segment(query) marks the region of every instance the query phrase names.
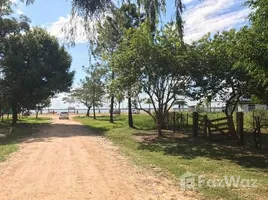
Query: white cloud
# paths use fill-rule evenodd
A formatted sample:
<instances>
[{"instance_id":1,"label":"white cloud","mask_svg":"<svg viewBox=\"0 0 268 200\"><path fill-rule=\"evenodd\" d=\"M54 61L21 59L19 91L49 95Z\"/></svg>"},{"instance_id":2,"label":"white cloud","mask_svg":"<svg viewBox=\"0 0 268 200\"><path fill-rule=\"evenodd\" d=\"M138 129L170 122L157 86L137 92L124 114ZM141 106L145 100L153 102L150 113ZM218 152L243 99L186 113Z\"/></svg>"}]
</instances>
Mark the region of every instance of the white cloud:
<instances>
[{"instance_id":1,"label":"white cloud","mask_svg":"<svg viewBox=\"0 0 268 200\"><path fill-rule=\"evenodd\" d=\"M194 1L192 0L183 0L183 2L182 0L183 4L188 4Z\"/></svg>"},{"instance_id":2,"label":"white cloud","mask_svg":"<svg viewBox=\"0 0 268 200\"><path fill-rule=\"evenodd\" d=\"M184 13L185 25L185 41L189 43L190 42L199 39L204 35L209 32L214 33L218 31L228 30L237 26L247 23L247 17L250 11L248 8L241 8L243 1L239 0L206 0L188 10ZM236 9L240 8L242 9Z\"/></svg>"},{"instance_id":3,"label":"white cloud","mask_svg":"<svg viewBox=\"0 0 268 200\"><path fill-rule=\"evenodd\" d=\"M183 3L191 5L185 12L183 15L185 22L185 41L189 43L196 40L200 39L204 35L209 32L214 33L218 31L228 30L247 23L247 17L250 11L248 8L240 8L244 0L206 0L202 1L196 0L184 0ZM70 27L76 23L75 39L76 43L85 43L88 41L86 33L84 29L83 21L80 17L76 17L70 24L70 16L66 17L61 17L55 22L48 24L44 26L51 34L57 37L62 40L65 40L65 35L61 29L66 28L70 31ZM97 34L91 33L92 37Z\"/></svg>"},{"instance_id":4,"label":"white cloud","mask_svg":"<svg viewBox=\"0 0 268 200\"><path fill-rule=\"evenodd\" d=\"M18 15L22 15L24 13L23 10L19 9L17 9L16 12Z\"/></svg>"},{"instance_id":5,"label":"white cloud","mask_svg":"<svg viewBox=\"0 0 268 200\"><path fill-rule=\"evenodd\" d=\"M90 37L94 37L94 29L92 28L93 24L93 23L90 22L88 27L92 27L90 28L86 30L85 31L84 20L80 17L76 17L72 19L70 15L66 16L68 17L59 17L57 21L50 23L48 23L42 26L44 28L51 34L55 36L62 41L66 42L66 36L68 36L67 32L68 33L73 32L73 37L76 43L87 43L89 38Z\"/></svg>"}]
</instances>

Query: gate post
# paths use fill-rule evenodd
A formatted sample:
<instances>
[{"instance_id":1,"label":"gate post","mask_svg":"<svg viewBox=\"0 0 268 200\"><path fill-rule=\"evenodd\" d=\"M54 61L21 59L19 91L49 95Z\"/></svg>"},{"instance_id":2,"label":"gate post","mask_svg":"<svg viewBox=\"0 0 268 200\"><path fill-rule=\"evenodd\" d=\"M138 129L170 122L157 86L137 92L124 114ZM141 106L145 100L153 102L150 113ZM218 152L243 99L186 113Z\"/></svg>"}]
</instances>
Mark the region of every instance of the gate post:
<instances>
[{"instance_id":1,"label":"gate post","mask_svg":"<svg viewBox=\"0 0 268 200\"><path fill-rule=\"evenodd\" d=\"M193 112L193 137L197 137L198 133L198 112Z\"/></svg>"},{"instance_id":2,"label":"gate post","mask_svg":"<svg viewBox=\"0 0 268 200\"><path fill-rule=\"evenodd\" d=\"M237 131L236 129L238 140L238 144L240 145L244 145L244 126L243 122L244 120L244 116L243 112L237 112L236 117L237 125L236 123L237 127Z\"/></svg>"},{"instance_id":3,"label":"gate post","mask_svg":"<svg viewBox=\"0 0 268 200\"><path fill-rule=\"evenodd\" d=\"M208 118L206 114L203 118L204 122L204 133L207 138L208 135L208 131L207 133L208 127Z\"/></svg>"}]
</instances>

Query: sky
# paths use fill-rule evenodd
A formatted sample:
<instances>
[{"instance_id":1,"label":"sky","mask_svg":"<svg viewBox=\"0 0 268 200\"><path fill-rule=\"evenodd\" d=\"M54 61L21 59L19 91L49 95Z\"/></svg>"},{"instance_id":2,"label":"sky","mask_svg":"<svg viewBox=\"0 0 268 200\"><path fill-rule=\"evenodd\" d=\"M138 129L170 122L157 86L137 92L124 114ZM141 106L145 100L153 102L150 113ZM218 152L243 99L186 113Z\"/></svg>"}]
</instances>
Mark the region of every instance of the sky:
<instances>
[{"instance_id":1,"label":"sky","mask_svg":"<svg viewBox=\"0 0 268 200\"><path fill-rule=\"evenodd\" d=\"M243 26L249 24L248 19L248 15L250 11L247 7L243 6L244 0L183 0L185 7L183 15L184 25L184 40L188 43L199 39L209 32L213 34L219 31L228 30L234 28L238 29ZM71 4L71 0L36 0L33 5L26 6L18 0L11 0L17 5L13 8L16 14L23 14L27 16L31 19L31 25L41 27L45 29L50 33L58 38L62 42L64 42L64 34L62 30L70 18ZM73 60L71 68L76 71L74 82L75 87L85 75L82 66L89 66L88 45L82 26L79 29L79 33L76 38L76 43L75 47L69 48L67 49L72 56ZM162 23L164 23L175 17L174 12L174 0L166 0L167 3L166 14L161 17ZM64 108L68 107L68 104L64 104L61 100L64 94L59 94L57 98L52 99L52 108ZM83 106L79 105L81 109ZM118 4L118 0L114 0L116 1Z\"/></svg>"}]
</instances>

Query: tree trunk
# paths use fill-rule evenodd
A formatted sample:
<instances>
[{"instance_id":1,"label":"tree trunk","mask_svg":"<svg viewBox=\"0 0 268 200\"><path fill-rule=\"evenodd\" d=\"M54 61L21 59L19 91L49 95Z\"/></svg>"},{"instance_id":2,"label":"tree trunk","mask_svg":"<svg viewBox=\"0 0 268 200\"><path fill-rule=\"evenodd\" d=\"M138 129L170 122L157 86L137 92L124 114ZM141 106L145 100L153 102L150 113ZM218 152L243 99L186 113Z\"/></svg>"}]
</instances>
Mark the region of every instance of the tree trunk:
<instances>
[{"instance_id":1,"label":"tree trunk","mask_svg":"<svg viewBox=\"0 0 268 200\"><path fill-rule=\"evenodd\" d=\"M40 114L42 114L43 110L42 108L40 111Z\"/></svg>"},{"instance_id":2,"label":"tree trunk","mask_svg":"<svg viewBox=\"0 0 268 200\"><path fill-rule=\"evenodd\" d=\"M161 124L157 124L157 127L158 137L163 137L162 128L162 124L160 123Z\"/></svg>"},{"instance_id":3,"label":"tree trunk","mask_svg":"<svg viewBox=\"0 0 268 200\"><path fill-rule=\"evenodd\" d=\"M230 103L228 100L225 106L224 112L227 118L229 115L229 111L228 113L229 109Z\"/></svg>"},{"instance_id":4,"label":"tree trunk","mask_svg":"<svg viewBox=\"0 0 268 200\"><path fill-rule=\"evenodd\" d=\"M38 117L39 111L36 111L36 120Z\"/></svg>"},{"instance_id":5,"label":"tree trunk","mask_svg":"<svg viewBox=\"0 0 268 200\"><path fill-rule=\"evenodd\" d=\"M15 102L11 103L12 115L12 125L15 125L17 123L18 117L17 108L17 104L18 103Z\"/></svg>"},{"instance_id":6,"label":"tree trunk","mask_svg":"<svg viewBox=\"0 0 268 200\"><path fill-rule=\"evenodd\" d=\"M128 123L130 128L134 128L133 121L132 110L131 97L128 97Z\"/></svg>"},{"instance_id":7,"label":"tree trunk","mask_svg":"<svg viewBox=\"0 0 268 200\"><path fill-rule=\"evenodd\" d=\"M93 118L96 119L95 106L93 103Z\"/></svg>"},{"instance_id":8,"label":"tree trunk","mask_svg":"<svg viewBox=\"0 0 268 200\"><path fill-rule=\"evenodd\" d=\"M111 100L110 113L110 123L114 123L113 115L114 109L114 95L112 95Z\"/></svg>"},{"instance_id":9,"label":"tree trunk","mask_svg":"<svg viewBox=\"0 0 268 200\"><path fill-rule=\"evenodd\" d=\"M119 116L121 113L121 101L117 102L119 103Z\"/></svg>"},{"instance_id":10,"label":"tree trunk","mask_svg":"<svg viewBox=\"0 0 268 200\"><path fill-rule=\"evenodd\" d=\"M112 92L111 98L110 113L110 123L114 123L113 115L114 107L114 95L112 90L111 94ZM112 73L112 78L111 76L112 80L114 80L115 76L115 74L113 70Z\"/></svg>"},{"instance_id":11,"label":"tree trunk","mask_svg":"<svg viewBox=\"0 0 268 200\"><path fill-rule=\"evenodd\" d=\"M89 117L90 108L87 109L86 117Z\"/></svg>"}]
</instances>

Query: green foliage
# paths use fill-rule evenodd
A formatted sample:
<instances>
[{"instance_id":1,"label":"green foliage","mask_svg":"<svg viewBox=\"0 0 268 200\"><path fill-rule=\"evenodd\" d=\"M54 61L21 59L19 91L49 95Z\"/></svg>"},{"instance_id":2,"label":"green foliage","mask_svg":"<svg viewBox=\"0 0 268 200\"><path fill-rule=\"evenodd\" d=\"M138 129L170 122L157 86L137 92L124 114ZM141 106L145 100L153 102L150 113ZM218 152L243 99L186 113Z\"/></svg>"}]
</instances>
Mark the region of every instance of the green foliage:
<instances>
[{"instance_id":1,"label":"green foliage","mask_svg":"<svg viewBox=\"0 0 268 200\"><path fill-rule=\"evenodd\" d=\"M255 84L253 88L255 90L254 93L257 97L265 103L268 103L268 90L267 92L268 84L268 72L267 68L268 60L268 51L267 47L268 43L268 20L267 14L268 10L267 1L265 0L248 0L247 4L252 10L250 15L250 19L252 24L250 28L245 27L239 32L241 40L239 47L236 51L240 53L240 62L244 63L248 72L249 72L254 80Z\"/></svg>"},{"instance_id":2,"label":"green foliage","mask_svg":"<svg viewBox=\"0 0 268 200\"><path fill-rule=\"evenodd\" d=\"M38 118L38 113L41 112L42 114L42 110L45 108L50 107L51 103L50 96L49 98L42 100L37 104L34 106L35 112L36 110L36 118Z\"/></svg>"},{"instance_id":3,"label":"green foliage","mask_svg":"<svg viewBox=\"0 0 268 200\"><path fill-rule=\"evenodd\" d=\"M74 71L70 71L71 60L72 61L71 57L67 52L64 47L60 46L56 38L51 36L45 31L39 28L34 28L24 33L19 32L12 34L8 34L5 38L2 48L2 58L0 61L2 76L1 82L2 88L2 93L4 94L7 101L11 105L13 112L13 123L16 123L17 118L16 114L19 107L32 108L46 99L60 92L67 92L71 86L74 75Z\"/></svg>"},{"instance_id":4,"label":"green foliage","mask_svg":"<svg viewBox=\"0 0 268 200\"><path fill-rule=\"evenodd\" d=\"M9 15L13 12L11 7L12 3L10 0L0 0L0 19L2 20L1 18L4 16Z\"/></svg>"},{"instance_id":5,"label":"green foliage","mask_svg":"<svg viewBox=\"0 0 268 200\"><path fill-rule=\"evenodd\" d=\"M197 42L196 42L188 55L189 56L188 61L189 65L192 65L191 76L192 81L189 90L190 95L191 95L197 99L201 99L210 98L210 102L213 99L220 99L226 102L226 106L225 111L226 115L232 115L241 97L251 94L254 83L246 68L246 63L240 62L240 54L237 50L242 41L239 33L235 30L230 30L215 34L212 38L209 34Z\"/></svg>"},{"instance_id":6,"label":"green foliage","mask_svg":"<svg viewBox=\"0 0 268 200\"><path fill-rule=\"evenodd\" d=\"M84 78L86 79L81 80L81 85L80 87L75 89L70 93L68 97L64 97L63 100L64 101L69 103L73 103L78 102L83 104L88 108L87 117L89 114L89 110L90 110L92 106L94 111L94 117L95 115L95 108L102 105L102 103L105 93L105 89L104 78L106 74L106 68L105 68L98 63L97 63L86 70L87 74L88 75Z\"/></svg>"},{"instance_id":7,"label":"green foliage","mask_svg":"<svg viewBox=\"0 0 268 200\"><path fill-rule=\"evenodd\" d=\"M255 110L252 112L248 113L244 116L245 120L245 127L248 131L252 132L256 127L256 123L253 118L254 117L259 117L260 123L260 128L262 129L266 129L265 132L267 132L268 128L268 111L266 110Z\"/></svg>"},{"instance_id":8,"label":"green foliage","mask_svg":"<svg viewBox=\"0 0 268 200\"><path fill-rule=\"evenodd\" d=\"M263 32L264 30L266 32L268 28L268 22L267 24L268 18L267 14L268 6L266 0L247 0L247 4L253 11L250 15L250 20L251 20L253 25L253 29L258 29L256 30L262 31L261 33L261 34L265 32Z\"/></svg>"},{"instance_id":9,"label":"green foliage","mask_svg":"<svg viewBox=\"0 0 268 200\"><path fill-rule=\"evenodd\" d=\"M176 100L176 96L183 93L185 84L187 80L181 58L183 57L184 51L177 34L172 28L172 25L167 25L162 33L157 32L154 39L151 37L150 30L146 22L142 26L137 29L129 29L113 56L114 70L118 76L118 80L120 84L128 88L132 88L136 86L138 93L141 92L147 95L147 96L151 101L156 115L153 115L148 111L142 108L141 105L142 100L138 99L139 104L138 108L143 110L152 116L156 122L156 123L159 128L159 133L161 136L161 128L168 110L173 106Z\"/></svg>"}]
</instances>

